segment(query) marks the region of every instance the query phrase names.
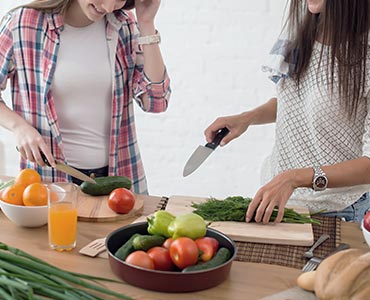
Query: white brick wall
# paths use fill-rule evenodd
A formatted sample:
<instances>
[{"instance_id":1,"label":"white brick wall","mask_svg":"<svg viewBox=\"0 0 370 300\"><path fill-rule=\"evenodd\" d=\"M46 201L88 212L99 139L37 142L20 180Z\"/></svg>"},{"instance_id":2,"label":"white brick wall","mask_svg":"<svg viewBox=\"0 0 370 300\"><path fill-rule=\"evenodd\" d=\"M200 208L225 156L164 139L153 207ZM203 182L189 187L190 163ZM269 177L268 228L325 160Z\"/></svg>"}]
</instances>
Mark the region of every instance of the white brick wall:
<instances>
[{"instance_id":1,"label":"white brick wall","mask_svg":"<svg viewBox=\"0 0 370 300\"><path fill-rule=\"evenodd\" d=\"M218 148L197 171L185 178L182 177L182 170L188 158L198 145L205 144L203 131L216 117L238 113L261 104L274 94L274 87L260 67L278 34L280 29L285 0L235 0L231 1L209 0L198 0L178 1L162 0L161 8L158 14L156 25L162 36L161 47L172 82L173 93L168 111L162 114L145 114L136 106L137 130L142 156L147 175L150 193L154 195L184 195L224 197L230 195L238 195L253 196L259 186L260 168L263 160L270 152L274 136L274 125L251 127L246 134L223 148ZM15 175L18 169L18 160L12 135L0 128L0 174ZM26 1L2 0L0 4L0 14L15 5ZM9 100L9 92L3 95Z\"/></svg>"}]
</instances>

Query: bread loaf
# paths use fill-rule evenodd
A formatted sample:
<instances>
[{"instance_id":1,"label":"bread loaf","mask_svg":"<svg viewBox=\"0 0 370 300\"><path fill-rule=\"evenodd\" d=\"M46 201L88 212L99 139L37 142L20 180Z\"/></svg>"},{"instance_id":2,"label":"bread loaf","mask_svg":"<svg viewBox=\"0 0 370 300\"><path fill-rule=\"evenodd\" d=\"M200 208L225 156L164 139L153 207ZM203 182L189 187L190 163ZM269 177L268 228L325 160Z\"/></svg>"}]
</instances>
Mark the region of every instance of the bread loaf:
<instances>
[{"instance_id":1,"label":"bread loaf","mask_svg":"<svg viewBox=\"0 0 370 300\"><path fill-rule=\"evenodd\" d=\"M319 266L316 272L314 289L317 297L321 300L370 300L370 252L368 251L356 249L349 249L337 253L325 259Z\"/></svg>"},{"instance_id":2,"label":"bread loaf","mask_svg":"<svg viewBox=\"0 0 370 300\"><path fill-rule=\"evenodd\" d=\"M297 285L303 289L307 290L308 291L314 291L315 285L315 283L316 271L312 271L308 272L305 272L300 275L297 279Z\"/></svg>"}]
</instances>

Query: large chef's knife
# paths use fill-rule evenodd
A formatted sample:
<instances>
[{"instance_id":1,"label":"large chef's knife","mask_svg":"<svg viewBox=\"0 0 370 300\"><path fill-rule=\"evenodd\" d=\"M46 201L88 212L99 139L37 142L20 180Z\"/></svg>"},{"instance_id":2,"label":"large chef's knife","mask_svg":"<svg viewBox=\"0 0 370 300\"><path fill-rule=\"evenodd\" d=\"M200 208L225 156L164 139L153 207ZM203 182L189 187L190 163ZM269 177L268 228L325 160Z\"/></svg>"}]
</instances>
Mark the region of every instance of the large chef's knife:
<instances>
[{"instance_id":1,"label":"large chef's knife","mask_svg":"<svg viewBox=\"0 0 370 300\"><path fill-rule=\"evenodd\" d=\"M195 171L207 158L219 145L221 141L229 132L229 131L226 127L221 129L220 129L216 135L211 143L208 143L204 146L198 146L198 147L191 156L184 167L183 174L184 177L187 176Z\"/></svg>"},{"instance_id":2,"label":"large chef's knife","mask_svg":"<svg viewBox=\"0 0 370 300\"><path fill-rule=\"evenodd\" d=\"M91 183L96 184L96 181L92 178L88 176L80 171L72 167L67 165L60 162L55 161L55 169L56 169L63 172L67 174L83 181L86 181ZM51 165L47 159L45 155L41 150L40 153L45 164L51 167Z\"/></svg>"}]
</instances>

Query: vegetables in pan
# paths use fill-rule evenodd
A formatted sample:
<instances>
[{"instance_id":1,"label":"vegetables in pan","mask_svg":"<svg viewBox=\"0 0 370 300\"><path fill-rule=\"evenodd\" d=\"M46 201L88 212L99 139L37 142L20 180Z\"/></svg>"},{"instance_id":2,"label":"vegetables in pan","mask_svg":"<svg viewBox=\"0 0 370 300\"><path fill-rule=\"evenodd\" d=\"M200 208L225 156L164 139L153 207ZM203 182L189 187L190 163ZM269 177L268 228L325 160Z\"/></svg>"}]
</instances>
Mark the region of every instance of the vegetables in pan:
<instances>
[{"instance_id":1,"label":"vegetables in pan","mask_svg":"<svg viewBox=\"0 0 370 300\"><path fill-rule=\"evenodd\" d=\"M212 259L206 262L197 264L190 266L187 267L182 270L183 273L203 270L211 268L216 267L228 261L231 256L231 254L230 250L224 247L220 247Z\"/></svg>"},{"instance_id":2,"label":"vegetables in pan","mask_svg":"<svg viewBox=\"0 0 370 300\"><path fill-rule=\"evenodd\" d=\"M206 202L200 203L193 203L192 206L195 210L193 212L199 215L208 221L230 221L245 222L245 215L249 205L252 199L239 196L232 196L221 200L214 198L209 198ZM302 223L320 224L319 221L312 218L308 215L299 213L294 210L289 208L285 208L283 217L282 222L289 223ZM279 209L275 208L270 218L270 222L273 222L277 216L278 210Z\"/></svg>"}]
</instances>

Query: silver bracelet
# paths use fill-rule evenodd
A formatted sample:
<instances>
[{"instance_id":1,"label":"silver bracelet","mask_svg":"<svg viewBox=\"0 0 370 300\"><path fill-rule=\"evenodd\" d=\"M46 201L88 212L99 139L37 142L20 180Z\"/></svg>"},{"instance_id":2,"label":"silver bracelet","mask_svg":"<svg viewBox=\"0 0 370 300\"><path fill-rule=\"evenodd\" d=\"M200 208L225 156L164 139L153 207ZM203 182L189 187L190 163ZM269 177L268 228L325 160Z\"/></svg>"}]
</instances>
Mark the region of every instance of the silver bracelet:
<instances>
[{"instance_id":1,"label":"silver bracelet","mask_svg":"<svg viewBox=\"0 0 370 300\"><path fill-rule=\"evenodd\" d=\"M138 38L138 42L139 44L140 45L159 44L161 42L161 38L160 33L156 30L154 35L142 36Z\"/></svg>"}]
</instances>

